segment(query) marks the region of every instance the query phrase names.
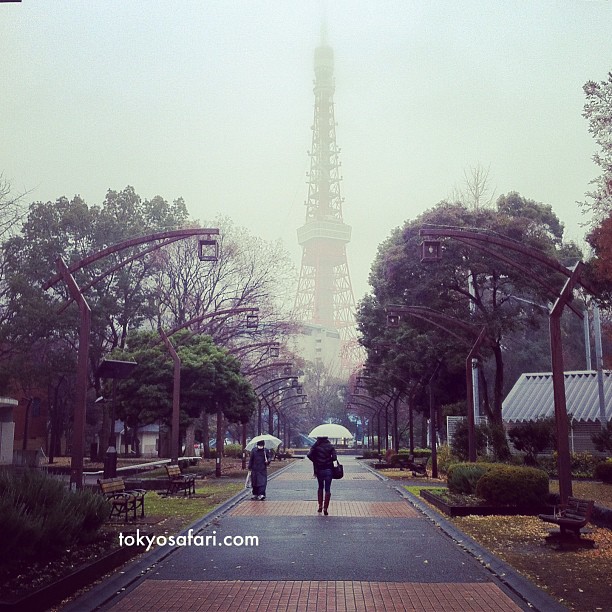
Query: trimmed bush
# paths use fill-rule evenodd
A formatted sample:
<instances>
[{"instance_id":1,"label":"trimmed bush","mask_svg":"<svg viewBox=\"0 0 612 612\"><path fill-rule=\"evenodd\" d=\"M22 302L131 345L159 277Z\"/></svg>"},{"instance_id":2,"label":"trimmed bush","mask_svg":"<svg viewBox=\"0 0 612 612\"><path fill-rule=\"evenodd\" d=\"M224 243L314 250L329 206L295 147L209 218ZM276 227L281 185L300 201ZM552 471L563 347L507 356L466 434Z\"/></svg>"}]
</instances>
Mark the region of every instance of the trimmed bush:
<instances>
[{"instance_id":1,"label":"trimmed bush","mask_svg":"<svg viewBox=\"0 0 612 612\"><path fill-rule=\"evenodd\" d=\"M476 494L480 497L495 505L509 505L523 507L536 507L546 503L549 492L549 478L545 471L534 468L513 466L497 465L481 476L476 487Z\"/></svg>"},{"instance_id":2,"label":"trimmed bush","mask_svg":"<svg viewBox=\"0 0 612 612\"><path fill-rule=\"evenodd\" d=\"M487 463L482 462L480 463L458 463L450 465L447 474L447 485L450 492L453 493L467 495L475 494L477 483L484 474L491 469L497 466L497 464Z\"/></svg>"},{"instance_id":3,"label":"trimmed bush","mask_svg":"<svg viewBox=\"0 0 612 612\"><path fill-rule=\"evenodd\" d=\"M437 459L438 469L439 473L443 474L447 474L450 466L457 460L453 457L450 446L446 444L439 446L437 450Z\"/></svg>"},{"instance_id":4,"label":"trimmed bush","mask_svg":"<svg viewBox=\"0 0 612 612\"><path fill-rule=\"evenodd\" d=\"M519 423L513 426L508 433L508 437L517 451L525 453L524 460L525 464L531 466L537 466L537 456L552 446L554 442L555 422L554 417L550 417Z\"/></svg>"},{"instance_id":5,"label":"trimmed bush","mask_svg":"<svg viewBox=\"0 0 612 612\"><path fill-rule=\"evenodd\" d=\"M420 458L425 457L430 458L432 453L431 449L427 448L415 448L414 451L414 457L416 458Z\"/></svg>"},{"instance_id":6,"label":"trimmed bush","mask_svg":"<svg viewBox=\"0 0 612 612\"><path fill-rule=\"evenodd\" d=\"M62 548L93 540L109 513L108 503L102 496L86 490L71 492L59 481L35 470L17 472L0 470L0 560L9 560L40 556L42 551L52 554Z\"/></svg>"},{"instance_id":7,"label":"trimmed bush","mask_svg":"<svg viewBox=\"0 0 612 612\"><path fill-rule=\"evenodd\" d=\"M571 453L571 473L574 478L592 478L594 474L596 466L601 460L588 452Z\"/></svg>"},{"instance_id":8,"label":"trimmed bush","mask_svg":"<svg viewBox=\"0 0 612 612\"><path fill-rule=\"evenodd\" d=\"M229 457L240 458L242 457L242 446L239 444L226 444L223 451L225 457Z\"/></svg>"},{"instance_id":9,"label":"trimmed bush","mask_svg":"<svg viewBox=\"0 0 612 612\"><path fill-rule=\"evenodd\" d=\"M608 460L600 463L596 466L594 473L595 478L605 483L612 484L612 460Z\"/></svg>"}]
</instances>

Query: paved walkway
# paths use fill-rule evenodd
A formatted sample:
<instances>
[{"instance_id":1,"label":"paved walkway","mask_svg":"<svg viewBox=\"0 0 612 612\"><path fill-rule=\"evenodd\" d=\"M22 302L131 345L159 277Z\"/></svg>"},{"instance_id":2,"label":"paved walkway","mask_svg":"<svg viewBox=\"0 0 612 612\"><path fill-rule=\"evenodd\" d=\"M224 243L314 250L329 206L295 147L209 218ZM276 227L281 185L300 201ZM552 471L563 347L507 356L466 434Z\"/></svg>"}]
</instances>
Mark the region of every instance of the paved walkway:
<instances>
[{"instance_id":1,"label":"paved walkway","mask_svg":"<svg viewBox=\"0 0 612 612\"><path fill-rule=\"evenodd\" d=\"M194 529L192 544L175 548L161 547L124 573L114 577L73 604L66 610L159 611L239 610L249 607L277 611L447 610L500 611L539 610L549 612L565 609L462 535L452 537L452 527L433 513L415 499L406 499L394 482L382 480L353 457L344 457L345 479L333 482L329 517L316 513L316 480L312 479L312 468L309 460L297 461L269 481L266 501L252 501L245 494L216 517L209 517ZM247 545L254 536L258 545Z\"/></svg>"}]
</instances>

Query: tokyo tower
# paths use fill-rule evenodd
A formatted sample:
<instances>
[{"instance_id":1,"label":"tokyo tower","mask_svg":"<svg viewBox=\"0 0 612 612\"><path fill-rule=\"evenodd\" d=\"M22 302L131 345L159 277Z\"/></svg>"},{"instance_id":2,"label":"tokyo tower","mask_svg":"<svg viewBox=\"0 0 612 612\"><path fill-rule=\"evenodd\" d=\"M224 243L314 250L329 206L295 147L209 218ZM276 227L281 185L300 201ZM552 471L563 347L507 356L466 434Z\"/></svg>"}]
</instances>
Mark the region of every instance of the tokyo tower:
<instances>
[{"instance_id":1,"label":"tokyo tower","mask_svg":"<svg viewBox=\"0 0 612 612\"><path fill-rule=\"evenodd\" d=\"M333 49L322 40L322 44L315 49L314 58L314 118L308 178L305 224L297 229L298 241L303 250L294 314L300 321L336 330L340 337L340 354L342 370L352 369L360 357L354 317L355 301L350 278L346 252L346 246L351 240L351 227L343 222L342 208L343 200L340 193L340 149L336 143L336 127L333 96L335 90Z\"/></svg>"}]
</instances>

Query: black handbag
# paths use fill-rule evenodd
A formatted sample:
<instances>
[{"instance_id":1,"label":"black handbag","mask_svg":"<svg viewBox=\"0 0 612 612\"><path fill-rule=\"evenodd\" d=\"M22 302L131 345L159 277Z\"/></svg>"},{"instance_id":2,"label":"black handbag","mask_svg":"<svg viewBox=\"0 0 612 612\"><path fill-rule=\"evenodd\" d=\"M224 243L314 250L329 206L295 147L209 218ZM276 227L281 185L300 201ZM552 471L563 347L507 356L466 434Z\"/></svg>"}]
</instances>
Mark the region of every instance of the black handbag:
<instances>
[{"instance_id":1,"label":"black handbag","mask_svg":"<svg viewBox=\"0 0 612 612\"><path fill-rule=\"evenodd\" d=\"M332 468L332 478L335 479L342 479L344 475L344 470L342 464L341 464L337 461L336 461Z\"/></svg>"}]
</instances>

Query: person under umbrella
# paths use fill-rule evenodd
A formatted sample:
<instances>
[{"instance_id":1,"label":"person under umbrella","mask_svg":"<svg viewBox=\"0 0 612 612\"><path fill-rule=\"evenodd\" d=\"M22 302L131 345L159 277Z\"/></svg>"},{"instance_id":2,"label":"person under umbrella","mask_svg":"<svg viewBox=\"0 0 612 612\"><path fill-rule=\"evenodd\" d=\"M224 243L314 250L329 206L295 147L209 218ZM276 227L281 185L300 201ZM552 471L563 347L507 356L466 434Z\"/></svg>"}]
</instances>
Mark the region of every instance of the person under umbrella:
<instances>
[{"instance_id":1,"label":"person under umbrella","mask_svg":"<svg viewBox=\"0 0 612 612\"><path fill-rule=\"evenodd\" d=\"M253 496L252 499L264 500L266 496L267 476L267 467L270 462L270 457L269 452L265 447L265 442L261 439L251 452L249 460L248 468L251 472L251 476Z\"/></svg>"},{"instance_id":2,"label":"person under umbrella","mask_svg":"<svg viewBox=\"0 0 612 612\"><path fill-rule=\"evenodd\" d=\"M323 511L324 515L327 516L331 495L331 484L333 473L333 464L337 459L337 454L335 448L330 442L327 436L319 436L307 455L308 459L313 462L314 474L318 481L318 508L317 513Z\"/></svg>"}]
</instances>

